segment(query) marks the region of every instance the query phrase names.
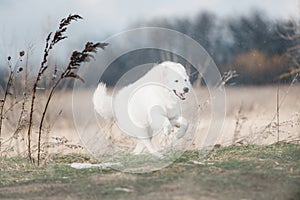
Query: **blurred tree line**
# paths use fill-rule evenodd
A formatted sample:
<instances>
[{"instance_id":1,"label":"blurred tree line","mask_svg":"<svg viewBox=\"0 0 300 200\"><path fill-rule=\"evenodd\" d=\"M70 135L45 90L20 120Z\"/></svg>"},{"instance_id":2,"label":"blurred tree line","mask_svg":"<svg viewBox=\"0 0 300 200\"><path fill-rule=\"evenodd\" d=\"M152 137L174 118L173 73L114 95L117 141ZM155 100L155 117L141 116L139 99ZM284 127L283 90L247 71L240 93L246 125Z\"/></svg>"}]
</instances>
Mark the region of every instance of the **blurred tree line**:
<instances>
[{"instance_id":1,"label":"blurred tree line","mask_svg":"<svg viewBox=\"0 0 300 200\"><path fill-rule=\"evenodd\" d=\"M279 76L293 68L294 64L286 54L287 50L294 45L294 41L285 38L280 34L293 31L285 28L292 22L281 20L272 20L259 11L256 11L249 15L222 19L209 12L203 12L194 18L162 19L158 19L146 22L141 22L134 25L137 26L143 26L162 27L178 31L189 36L203 46L213 59L221 72L225 72L229 70L236 70L238 75L234 82L236 84L250 84L257 85L277 83ZM160 51L150 49L141 51L131 52L130 55L125 55L121 57L112 64L112 68L107 70L103 75L102 80L113 85L117 79L118 75L128 71L133 66L149 62L160 62L166 60L175 60L172 55L164 54ZM291 77L288 77L279 81L283 82L290 81ZM176 61L183 59L176 57Z\"/></svg>"},{"instance_id":2,"label":"blurred tree line","mask_svg":"<svg viewBox=\"0 0 300 200\"><path fill-rule=\"evenodd\" d=\"M257 85L277 83L278 79L281 75L290 71L297 65L288 53L296 45L294 39L287 39L287 36L294 35L299 36L299 28L290 29L292 21L280 20L274 20L269 18L261 12L256 11L249 15L221 18L209 12L202 12L193 18L164 18L140 22L131 26L136 27L142 27L147 26L168 28L186 34L202 45L211 56L222 73L231 70L236 70L238 77L235 78L234 84L239 85ZM135 66L147 63L158 63L166 60L170 60L185 63L184 58L162 50L152 49L137 50L121 56L108 66L100 80L105 82L109 85L115 85L122 75ZM0 84L5 86L5 77L8 75L4 68L0 68ZM293 77L285 76L281 81L282 83L290 81ZM154 42L163 42L163 38L148 38ZM122 48L126 43L124 44L115 44L113 49ZM197 74L191 78L193 82L197 77ZM91 76L97 76L95 73L91 72ZM300 55L296 50L296 55ZM100 58L97 62L102 62Z\"/></svg>"}]
</instances>

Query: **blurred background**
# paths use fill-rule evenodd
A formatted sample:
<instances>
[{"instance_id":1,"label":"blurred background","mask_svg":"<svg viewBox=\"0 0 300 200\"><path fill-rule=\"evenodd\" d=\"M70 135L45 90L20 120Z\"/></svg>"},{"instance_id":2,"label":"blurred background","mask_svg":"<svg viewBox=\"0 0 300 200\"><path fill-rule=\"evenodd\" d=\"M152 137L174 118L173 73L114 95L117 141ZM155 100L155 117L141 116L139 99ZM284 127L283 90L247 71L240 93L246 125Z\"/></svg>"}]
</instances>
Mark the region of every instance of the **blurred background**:
<instances>
[{"instance_id":1,"label":"blurred background","mask_svg":"<svg viewBox=\"0 0 300 200\"><path fill-rule=\"evenodd\" d=\"M48 33L57 29L59 20L71 13L81 14L84 20L70 26L67 33L68 39L61 43L51 55L51 63L58 66L65 66L73 49L81 49L83 44L87 41L102 41L111 36L132 28L151 26L169 28L186 34L203 46L213 58L221 72L236 69L238 76L232 84L239 85L262 85L277 82L279 76L298 67L296 62L292 60L288 51L299 42L284 36L296 34L300 30L293 29L299 19L299 0L267 0L263 1L257 0L248 0L244 1L234 0L223 1L219 0L214 0L203 2L196 0L187 0L142 1L136 0L127 1L115 0L106 1L98 0L63 0L42 1L30 0L21 1L15 0L1 0L0 6L0 86L4 84L3 78L6 74L7 57L17 58L18 52L24 50L30 55L28 59L33 71L38 67L42 59L44 44ZM136 52L136 54L119 59L111 70L104 74L104 80L111 85L115 84L119 76L136 64L142 64L146 61L159 62L170 58L162 56L160 52ZM279 81L288 82L294 77L288 76Z\"/></svg>"},{"instance_id":2,"label":"blurred background","mask_svg":"<svg viewBox=\"0 0 300 200\"><path fill-rule=\"evenodd\" d=\"M133 0L128 1L116 0L15 0L0 0L0 101L7 85L7 102L4 110L2 140L8 152L13 154L26 152L25 143L29 111L28 106L33 84L43 57L46 38L49 32L57 30L60 20L70 14L78 14L85 18L68 26L67 39L57 44L47 59L49 67L39 83L38 88L34 119L38 122L49 91L55 80L68 63L73 50L82 50L86 41L101 42L130 29L145 27L163 27L184 33L202 45L213 59L222 74L230 71L237 75L226 84L226 115L222 133L217 142L222 145L235 144L268 144L280 141L300 141L300 87L299 83L300 63L300 5L298 0L211 0L207 1L191 0L153 0L149 1ZM68 79L67 84L60 84L47 113L44 127L45 147L57 153L59 145L62 153L84 149L74 126L72 102L72 88L74 79ZM100 79L113 87L124 73L136 66L148 63L158 63L165 60L172 60L186 64L185 60L171 53L153 49L145 49L124 54L112 62ZM198 100L201 115L194 125L198 127L192 148L199 147L211 123L210 95L206 87L199 87L199 82L204 85L203 81L198 81L200 76L196 75L191 77ZM82 85L85 89L79 96L81 101L75 110L80 113L86 111L88 106L92 107L87 94L93 92L96 84L93 76L100 76L93 71L107 60L101 60L99 56L107 52L100 50L95 62L91 62L91 72ZM116 52L135 41L123 41L117 44L109 44ZM11 70L15 65L18 69L9 85L9 75ZM145 40L154 40L163 42L164 38L145 38ZM122 133L114 137L123 144ZM18 57L24 49L25 56ZM83 122L86 116L82 114ZM20 102L24 102L22 109ZM127 145L133 147L132 142ZM114 133L121 132L115 129Z\"/></svg>"}]
</instances>

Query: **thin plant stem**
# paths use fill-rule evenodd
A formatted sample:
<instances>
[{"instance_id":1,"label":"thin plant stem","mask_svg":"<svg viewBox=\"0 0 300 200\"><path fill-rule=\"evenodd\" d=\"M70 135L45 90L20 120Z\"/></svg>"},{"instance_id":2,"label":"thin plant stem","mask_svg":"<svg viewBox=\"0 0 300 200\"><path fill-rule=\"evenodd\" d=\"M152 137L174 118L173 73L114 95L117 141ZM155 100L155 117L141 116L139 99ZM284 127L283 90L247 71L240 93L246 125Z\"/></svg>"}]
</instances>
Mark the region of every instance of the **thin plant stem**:
<instances>
[{"instance_id":1,"label":"thin plant stem","mask_svg":"<svg viewBox=\"0 0 300 200\"><path fill-rule=\"evenodd\" d=\"M82 17L78 15L74 14L76 15L70 15L66 18L62 19L59 25L58 29L55 33L51 41L50 43L50 41L52 34L52 32L49 33L46 39L46 44L44 50L43 60L41 63L38 74L34 83L32 91L32 95L30 108L29 123L27 135L28 143L28 157L31 162L34 160L32 160L31 149L31 134L33 122L33 117L34 107L36 96L36 95L38 84L41 78L44 73L48 68L48 57L50 52L56 44L62 40L66 39L68 37L63 35L66 31L69 24L73 21L77 21L78 19L82 19Z\"/></svg>"},{"instance_id":2,"label":"thin plant stem","mask_svg":"<svg viewBox=\"0 0 300 200\"><path fill-rule=\"evenodd\" d=\"M24 52L20 52L20 56L13 69L12 69L10 61L11 59L11 57L8 57L8 67L10 70L10 72L9 77L7 82L5 91L3 99L1 99L0 117L0 151L1 153L2 141L2 137L3 119L4 119L7 112L4 111L5 105L5 104L7 100L8 95L10 94L9 91L12 85L14 76L16 71L16 69L22 56L24 55ZM12 109L10 108L9 108L8 111ZM14 106L13 104L12 106Z\"/></svg>"},{"instance_id":3,"label":"thin plant stem","mask_svg":"<svg viewBox=\"0 0 300 200\"><path fill-rule=\"evenodd\" d=\"M277 142L279 142L280 128L280 120L279 116L280 118L280 113L278 112L280 112L279 97L279 84L280 86L279 81L277 87L276 103L276 110L277 126Z\"/></svg>"},{"instance_id":4,"label":"thin plant stem","mask_svg":"<svg viewBox=\"0 0 300 200\"><path fill-rule=\"evenodd\" d=\"M38 135L38 144L37 161L38 165L40 164L41 144L41 139L44 120L51 100L57 87L62 80L66 78L72 78L80 80L84 83L84 81L76 72L82 63L87 62L94 56L90 53L95 53L97 52L97 48L101 48L103 49L109 44L105 43L97 43L95 44L91 42L87 42L83 51L81 52L75 51L73 52L68 65L54 84L51 89L46 103L43 111L41 120L40 121Z\"/></svg>"},{"instance_id":5,"label":"thin plant stem","mask_svg":"<svg viewBox=\"0 0 300 200\"><path fill-rule=\"evenodd\" d=\"M62 79L62 77L60 77L56 82L54 86L52 88L47 99L47 101L44 108L41 119L39 126L38 139L38 148L37 161L38 165L40 164L40 160L41 144L41 138L43 125L46 114L49 104L56 89Z\"/></svg>"}]
</instances>

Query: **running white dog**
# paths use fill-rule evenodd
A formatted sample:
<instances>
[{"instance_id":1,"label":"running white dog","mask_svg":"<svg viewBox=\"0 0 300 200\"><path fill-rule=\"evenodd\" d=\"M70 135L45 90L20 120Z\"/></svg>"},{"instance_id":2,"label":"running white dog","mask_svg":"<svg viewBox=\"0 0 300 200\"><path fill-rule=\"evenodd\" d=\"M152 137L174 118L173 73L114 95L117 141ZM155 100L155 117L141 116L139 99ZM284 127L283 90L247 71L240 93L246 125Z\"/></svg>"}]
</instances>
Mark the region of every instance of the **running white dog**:
<instances>
[{"instance_id":1,"label":"running white dog","mask_svg":"<svg viewBox=\"0 0 300 200\"><path fill-rule=\"evenodd\" d=\"M145 147L154 155L161 156L151 142L151 139L154 134L161 130L167 135L169 135L175 126L177 129L176 135L178 139L184 136L188 127L188 123L186 119L181 116L181 110L180 101L186 100L186 93L188 93L191 86L189 82L189 78L184 67L181 64L167 61L155 66L137 81L123 88L112 97L107 94L105 84L100 83L94 93L93 99L94 107L98 114L107 119L115 119L120 129L127 134L137 138L138 140L137 144L133 152L135 154L139 154L143 151Z\"/></svg>"}]
</instances>

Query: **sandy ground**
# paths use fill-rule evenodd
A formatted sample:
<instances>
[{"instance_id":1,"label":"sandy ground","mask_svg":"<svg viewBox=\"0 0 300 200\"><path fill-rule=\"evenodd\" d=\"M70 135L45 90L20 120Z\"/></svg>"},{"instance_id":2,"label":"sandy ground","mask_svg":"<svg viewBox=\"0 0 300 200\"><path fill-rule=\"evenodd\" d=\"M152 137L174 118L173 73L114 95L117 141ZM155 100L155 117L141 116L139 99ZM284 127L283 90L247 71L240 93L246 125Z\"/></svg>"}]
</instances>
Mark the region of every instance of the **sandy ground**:
<instances>
[{"instance_id":1,"label":"sandy ground","mask_svg":"<svg viewBox=\"0 0 300 200\"><path fill-rule=\"evenodd\" d=\"M270 144L280 140L299 140L300 136L300 84L291 87L283 85L279 87L279 130L277 124L277 86L251 87L228 87L225 89L226 99L226 113L225 117L214 115L212 111L212 101L210 97L209 92L206 88L202 88L194 89L195 94L191 96L192 101L186 102L182 105L183 113L190 122L190 128L185 140L178 143L188 149L196 149L205 146L206 139L210 129L223 122L222 129L216 133L213 142L215 144L228 145L233 143L254 144ZM85 91L76 91L74 96L72 109L72 91L59 92L55 95L47 116L46 128L43 136L44 152L46 156L49 153L83 153L90 151L96 152L101 150L105 154L103 146L107 147L106 151L118 149L125 149L130 151L134 147L135 141L121 132L116 125L111 125L105 122L93 112L90 98L92 90ZM3 140L2 155L9 155L24 154L26 151L26 128L15 137L10 139L17 120L16 115L5 121L5 130L3 133ZM164 143L167 139L162 136L158 136L153 139L157 146L163 147ZM91 128L97 125L101 132L94 131L97 127ZM32 137L36 138L36 131ZM36 114L37 120L40 116ZM37 106L39 110L41 106Z\"/></svg>"}]
</instances>

